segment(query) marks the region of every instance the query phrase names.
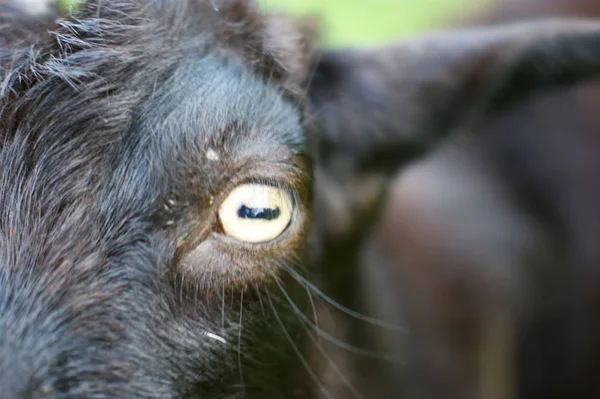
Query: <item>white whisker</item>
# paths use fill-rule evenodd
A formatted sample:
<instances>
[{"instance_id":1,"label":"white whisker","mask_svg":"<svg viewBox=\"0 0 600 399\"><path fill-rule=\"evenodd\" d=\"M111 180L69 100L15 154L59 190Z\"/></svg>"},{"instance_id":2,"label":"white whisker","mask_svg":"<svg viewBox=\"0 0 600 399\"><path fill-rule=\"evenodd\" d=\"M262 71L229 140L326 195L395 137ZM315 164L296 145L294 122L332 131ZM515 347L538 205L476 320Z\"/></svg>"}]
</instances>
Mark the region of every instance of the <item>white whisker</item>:
<instances>
[{"instance_id":1,"label":"white whisker","mask_svg":"<svg viewBox=\"0 0 600 399\"><path fill-rule=\"evenodd\" d=\"M280 290L294 311L303 322L310 327L320 336L329 342L338 347L354 354L365 357L397 364L403 364L400 361L389 355L382 354L365 349L356 347L336 337L321 329L304 314L293 301L282 285L280 281L274 276L276 282Z\"/></svg>"},{"instance_id":2,"label":"white whisker","mask_svg":"<svg viewBox=\"0 0 600 399\"><path fill-rule=\"evenodd\" d=\"M315 373L311 368L307 361L302 354L295 343L287 330L284 325L272 301L271 296L268 291L265 291L268 301L276 319L292 348L308 373L311 378L319 388L320 390L327 399L335 399L335 397L327 390L323 384L317 377Z\"/></svg>"},{"instance_id":3,"label":"white whisker","mask_svg":"<svg viewBox=\"0 0 600 399\"><path fill-rule=\"evenodd\" d=\"M333 370L341 379L348 388L356 398L360 399L364 399L364 396L358 392L358 391L350 382L346 376L341 371L338 366L322 347L321 342L315 339L310 332L310 331L305 324L304 328L308 336L311 341L318 349L321 354L327 361L330 365ZM285 290L283 286L281 286L279 282L277 282L281 292L287 298L290 305L292 305L294 309L298 309L297 308ZM318 338L320 336L319 332L320 331L316 330Z\"/></svg>"},{"instance_id":4,"label":"white whisker","mask_svg":"<svg viewBox=\"0 0 600 399\"><path fill-rule=\"evenodd\" d=\"M266 316L266 314L263 302L261 293L257 283L254 283L253 286L258 297L258 299L263 316L267 317Z\"/></svg>"},{"instance_id":5,"label":"white whisker","mask_svg":"<svg viewBox=\"0 0 600 399\"><path fill-rule=\"evenodd\" d=\"M224 333L225 327L225 282L222 282L222 286L221 305L221 320L222 324L221 328Z\"/></svg>"},{"instance_id":6,"label":"white whisker","mask_svg":"<svg viewBox=\"0 0 600 399\"><path fill-rule=\"evenodd\" d=\"M203 335L207 337L220 342L224 344L228 344L227 343L226 339L218 335L211 332L204 332Z\"/></svg>"},{"instance_id":7,"label":"white whisker","mask_svg":"<svg viewBox=\"0 0 600 399\"><path fill-rule=\"evenodd\" d=\"M243 300L244 290L241 291L240 306L239 328L238 335L238 349L237 347L238 355L238 365L240 381L240 385L245 388L244 378L242 365L241 348L241 344L243 324ZM244 397L246 396L244 391Z\"/></svg>"},{"instance_id":8,"label":"white whisker","mask_svg":"<svg viewBox=\"0 0 600 399\"><path fill-rule=\"evenodd\" d=\"M300 284L316 293L319 297L332 306L342 312L360 321L393 331L408 333L408 329L405 327L396 325L383 320L367 316L352 310L340 304L321 291L313 284L294 270L295 269L289 267L284 264L278 263L280 267L284 270Z\"/></svg>"},{"instance_id":9,"label":"white whisker","mask_svg":"<svg viewBox=\"0 0 600 399\"><path fill-rule=\"evenodd\" d=\"M306 287L305 286L305 291L307 292L310 304L312 309L314 322L318 331L322 329L319 326L319 319L314 300L311 291ZM321 335L317 333L319 346L322 349Z\"/></svg>"}]
</instances>

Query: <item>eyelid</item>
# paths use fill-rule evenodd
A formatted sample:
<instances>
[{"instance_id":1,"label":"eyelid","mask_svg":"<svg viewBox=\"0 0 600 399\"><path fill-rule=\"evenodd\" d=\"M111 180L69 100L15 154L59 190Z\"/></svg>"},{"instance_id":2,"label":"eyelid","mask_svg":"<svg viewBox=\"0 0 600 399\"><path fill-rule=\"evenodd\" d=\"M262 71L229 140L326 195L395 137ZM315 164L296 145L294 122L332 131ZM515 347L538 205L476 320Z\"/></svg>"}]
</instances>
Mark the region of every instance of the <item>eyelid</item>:
<instances>
[{"instance_id":1,"label":"eyelid","mask_svg":"<svg viewBox=\"0 0 600 399\"><path fill-rule=\"evenodd\" d=\"M293 187L297 184L289 179L281 178L278 176L272 176L270 177L265 175L261 177L247 177L237 178L233 177L228 183L225 188L216 195L211 195L212 201L210 204L212 212L215 212L220 207L222 203L235 188L244 185L250 185L252 184L269 186L284 190L292 199L294 208L297 208L301 202L297 187Z\"/></svg>"}]
</instances>

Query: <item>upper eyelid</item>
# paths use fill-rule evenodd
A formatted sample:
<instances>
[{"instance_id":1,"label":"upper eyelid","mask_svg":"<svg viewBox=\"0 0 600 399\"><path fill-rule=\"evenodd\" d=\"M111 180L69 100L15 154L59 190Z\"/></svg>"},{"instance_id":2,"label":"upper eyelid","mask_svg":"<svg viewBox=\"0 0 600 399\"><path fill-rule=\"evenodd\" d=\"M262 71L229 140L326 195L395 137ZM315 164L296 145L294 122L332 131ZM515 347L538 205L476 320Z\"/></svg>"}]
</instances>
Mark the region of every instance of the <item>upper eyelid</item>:
<instances>
[{"instance_id":1,"label":"upper eyelid","mask_svg":"<svg viewBox=\"0 0 600 399\"><path fill-rule=\"evenodd\" d=\"M289 193L295 193L300 186L308 183L309 176L298 167L289 162L271 162L268 160L262 160L254 163L252 159L248 160L238 164L231 172L219 178L221 181L213 186L219 187L218 192L211 192L216 204L218 198L223 198L229 194L234 188L244 184L255 184L268 185L286 190ZM225 185L219 184L224 180L228 181ZM285 170L282 168L277 166L285 166Z\"/></svg>"},{"instance_id":2,"label":"upper eyelid","mask_svg":"<svg viewBox=\"0 0 600 399\"><path fill-rule=\"evenodd\" d=\"M257 179L252 178L246 181L242 180L240 184L235 185L222 197L226 198L235 188L248 184L273 187L284 191L291 199L293 208L295 208L300 200L297 190L289 185L285 184L283 185L273 181L267 181L259 178Z\"/></svg>"}]
</instances>

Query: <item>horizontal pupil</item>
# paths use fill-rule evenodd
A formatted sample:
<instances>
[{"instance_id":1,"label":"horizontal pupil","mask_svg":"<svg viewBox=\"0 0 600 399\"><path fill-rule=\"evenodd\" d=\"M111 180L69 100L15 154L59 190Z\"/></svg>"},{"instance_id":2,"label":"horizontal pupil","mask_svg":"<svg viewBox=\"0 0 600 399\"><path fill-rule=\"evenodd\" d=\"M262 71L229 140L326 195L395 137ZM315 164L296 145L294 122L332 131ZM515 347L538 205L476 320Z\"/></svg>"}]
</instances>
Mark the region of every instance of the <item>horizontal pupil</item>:
<instances>
[{"instance_id":1,"label":"horizontal pupil","mask_svg":"<svg viewBox=\"0 0 600 399\"><path fill-rule=\"evenodd\" d=\"M254 219L273 220L279 217L281 212L279 208L271 209L273 208L250 208L242 204L238 211L238 217L246 219Z\"/></svg>"}]
</instances>

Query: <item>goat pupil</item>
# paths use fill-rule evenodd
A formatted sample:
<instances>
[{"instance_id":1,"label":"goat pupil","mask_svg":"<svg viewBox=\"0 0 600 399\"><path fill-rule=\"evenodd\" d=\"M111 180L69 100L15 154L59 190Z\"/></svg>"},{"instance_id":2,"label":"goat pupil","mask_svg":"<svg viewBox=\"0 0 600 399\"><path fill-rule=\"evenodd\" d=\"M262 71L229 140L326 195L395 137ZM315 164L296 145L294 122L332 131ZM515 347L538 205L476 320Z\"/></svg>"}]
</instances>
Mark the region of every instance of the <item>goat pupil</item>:
<instances>
[{"instance_id":1,"label":"goat pupil","mask_svg":"<svg viewBox=\"0 0 600 399\"><path fill-rule=\"evenodd\" d=\"M280 208L271 209L273 208L250 208L244 205L242 205L238 210L238 217L245 219L261 219L270 221L278 218L280 214Z\"/></svg>"}]
</instances>

